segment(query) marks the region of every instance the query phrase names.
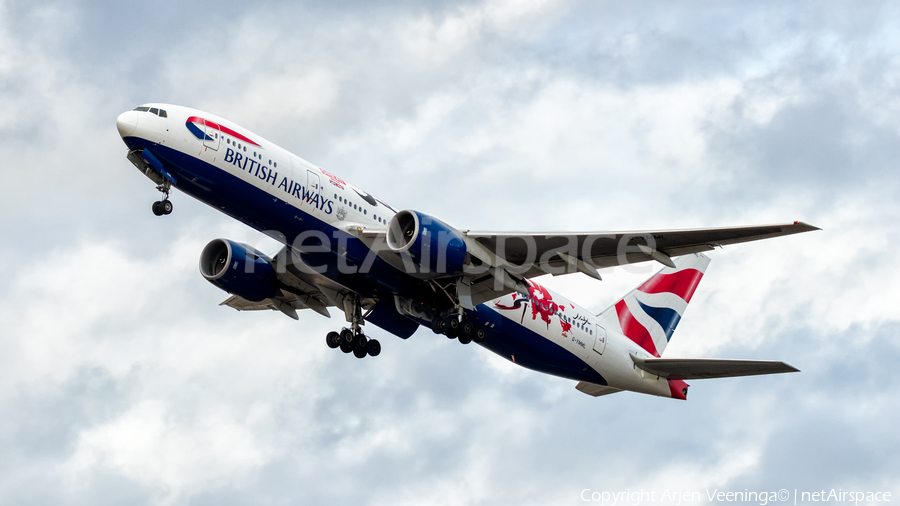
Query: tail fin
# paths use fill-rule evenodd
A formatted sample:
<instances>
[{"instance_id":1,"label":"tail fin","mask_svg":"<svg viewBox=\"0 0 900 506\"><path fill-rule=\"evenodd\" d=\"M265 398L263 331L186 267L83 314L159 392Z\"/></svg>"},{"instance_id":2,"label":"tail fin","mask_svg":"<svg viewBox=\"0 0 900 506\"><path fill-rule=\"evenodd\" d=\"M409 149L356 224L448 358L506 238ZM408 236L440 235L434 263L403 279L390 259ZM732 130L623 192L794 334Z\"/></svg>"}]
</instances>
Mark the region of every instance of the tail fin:
<instances>
[{"instance_id":1,"label":"tail fin","mask_svg":"<svg viewBox=\"0 0 900 506\"><path fill-rule=\"evenodd\" d=\"M701 253L678 257L675 261L676 268L666 267L599 314L600 322L608 328L618 330L654 356L660 357L668 343L711 259Z\"/></svg>"}]
</instances>

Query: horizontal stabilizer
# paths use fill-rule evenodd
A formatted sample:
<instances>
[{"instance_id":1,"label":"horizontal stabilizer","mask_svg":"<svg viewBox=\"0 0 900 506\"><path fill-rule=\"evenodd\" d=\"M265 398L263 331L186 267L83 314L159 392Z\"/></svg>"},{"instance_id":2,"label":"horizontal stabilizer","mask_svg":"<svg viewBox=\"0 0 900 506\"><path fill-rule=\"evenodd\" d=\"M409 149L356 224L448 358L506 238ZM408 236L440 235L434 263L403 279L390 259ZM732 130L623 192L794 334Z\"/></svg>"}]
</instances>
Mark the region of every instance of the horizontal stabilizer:
<instances>
[{"instance_id":1,"label":"horizontal stabilizer","mask_svg":"<svg viewBox=\"0 0 900 506\"><path fill-rule=\"evenodd\" d=\"M622 391L623 390L617 388L606 386L584 381L580 381L576 386L576 389L582 392L595 397L606 395Z\"/></svg>"},{"instance_id":2,"label":"horizontal stabilizer","mask_svg":"<svg viewBox=\"0 0 900 506\"><path fill-rule=\"evenodd\" d=\"M799 370L783 362L774 361L716 359L681 359L659 358L640 358L631 356L636 367L659 377L676 380L685 380L747 376L782 373L799 372Z\"/></svg>"}]
</instances>

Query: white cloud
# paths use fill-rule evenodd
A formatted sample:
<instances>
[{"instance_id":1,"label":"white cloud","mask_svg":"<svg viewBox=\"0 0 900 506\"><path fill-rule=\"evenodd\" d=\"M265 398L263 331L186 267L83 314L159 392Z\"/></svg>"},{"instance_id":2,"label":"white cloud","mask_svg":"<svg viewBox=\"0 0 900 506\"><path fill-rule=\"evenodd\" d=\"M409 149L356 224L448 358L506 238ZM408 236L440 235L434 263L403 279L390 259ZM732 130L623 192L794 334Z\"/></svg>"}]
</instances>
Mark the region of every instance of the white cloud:
<instances>
[{"instance_id":1,"label":"white cloud","mask_svg":"<svg viewBox=\"0 0 900 506\"><path fill-rule=\"evenodd\" d=\"M178 419L167 410L164 401L145 400L111 422L93 427L81 433L73 456L61 467L74 489L89 483L94 472L108 472L122 474L158 494L156 504L175 504L186 499L185 493L197 493L238 480L263 465L274 451L256 439L245 420L235 419L212 412L193 423Z\"/></svg>"},{"instance_id":2,"label":"white cloud","mask_svg":"<svg viewBox=\"0 0 900 506\"><path fill-rule=\"evenodd\" d=\"M896 270L889 264L897 244L896 176L884 160L898 129L892 87L897 75L889 10L876 29L862 29L883 11L852 21L824 8L813 23L792 8L761 6L746 14L733 4L699 12L688 6L474 2L419 11L384 4L359 12L326 8L221 6L223 14L207 25L173 15L154 38L133 37L128 48L140 65L110 46L88 59L76 51L106 45L110 27L133 21L111 13L89 33L77 22L80 9L0 4L0 129L24 133L0 140L5 159L3 272L0 341L0 405L8 415L0 425L0 470L4 502L85 503L128 488L139 503L271 502L438 504L575 502L581 489L771 487L783 479L830 487L816 457L849 451L855 460L831 464L853 486L897 487L890 470L898 441L884 420L896 419L888 364L896 360ZM237 121L399 207L422 209L463 228L547 230L710 226L804 219L825 231L714 251L712 264L666 354L689 356L751 355L794 362L803 374L694 383L687 404L625 393L594 399L575 391L572 382L527 371L474 345L465 347L425 330L405 342L370 328L385 348L381 357L361 361L325 348L323 335L344 322L304 312L299 323L276 313L239 313L216 305L227 296L197 275L196 260L205 242L220 235L255 244L259 237L246 227L176 193L176 213L160 220L148 215L153 186L129 166L111 123L133 101L159 99L196 106ZM596 312L646 277L655 266L644 265L641 272L611 269L600 283L577 274L541 281ZM824 167L762 166L761 161L813 155L827 148L841 160L822 158ZM794 114L830 107L838 96L840 114ZM845 158L862 172L843 178ZM732 34L720 20L741 18ZM854 126L831 123L846 116Z\"/></svg>"}]
</instances>

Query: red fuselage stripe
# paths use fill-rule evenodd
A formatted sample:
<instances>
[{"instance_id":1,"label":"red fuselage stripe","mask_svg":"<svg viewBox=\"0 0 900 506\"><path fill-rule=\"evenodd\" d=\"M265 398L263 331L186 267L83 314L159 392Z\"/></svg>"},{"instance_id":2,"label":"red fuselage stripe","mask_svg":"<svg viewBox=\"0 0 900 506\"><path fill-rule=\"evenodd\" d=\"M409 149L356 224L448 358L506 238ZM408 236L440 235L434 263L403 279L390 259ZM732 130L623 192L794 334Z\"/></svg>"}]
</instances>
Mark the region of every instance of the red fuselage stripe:
<instances>
[{"instance_id":1,"label":"red fuselage stripe","mask_svg":"<svg viewBox=\"0 0 900 506\"><path fill-rule=\"evenodd\" d=\"M190 122L194 122L215 127L221 131L221 132L243 141L261 148L259 144L251 140L245 136L229 128L199 117L193 116L186 121Z\"/></svg>"}]
</instances>

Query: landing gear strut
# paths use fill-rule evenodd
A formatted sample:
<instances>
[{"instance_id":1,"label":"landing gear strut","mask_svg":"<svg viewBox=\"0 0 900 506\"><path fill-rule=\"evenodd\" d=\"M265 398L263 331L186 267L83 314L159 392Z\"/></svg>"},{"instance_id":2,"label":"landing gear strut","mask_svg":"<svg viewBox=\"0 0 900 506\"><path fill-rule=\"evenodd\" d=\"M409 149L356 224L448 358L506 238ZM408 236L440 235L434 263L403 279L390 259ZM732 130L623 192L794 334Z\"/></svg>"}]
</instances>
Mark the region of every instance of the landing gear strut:
<instances>
[{"instance_id":1,"label":"landing gear strut","mask_svg":"<svg viewBox=\"0 0 900 506\"><path fill-rule=\"evenodd\" d=\"M164 197L162 200L153 203L152 208L154 215L159 216L171 214L173 208L173 204L169 199L169 195L171 188L171 184L169 181L165 181L156 188L163 193Z\"/></svg>"}]
</instances>

